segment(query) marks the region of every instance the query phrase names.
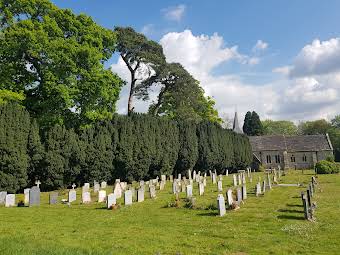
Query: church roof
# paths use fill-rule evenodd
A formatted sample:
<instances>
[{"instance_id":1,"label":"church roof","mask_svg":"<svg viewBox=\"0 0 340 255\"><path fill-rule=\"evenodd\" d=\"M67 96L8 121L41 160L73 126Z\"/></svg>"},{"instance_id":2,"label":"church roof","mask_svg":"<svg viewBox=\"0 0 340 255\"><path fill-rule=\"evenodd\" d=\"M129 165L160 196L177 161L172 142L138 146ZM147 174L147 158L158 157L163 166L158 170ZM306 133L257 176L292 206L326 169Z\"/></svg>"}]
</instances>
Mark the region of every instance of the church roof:
<instances>
[{"instance_id":1,"label":"church roof","mask_svg":"<svg viewBox=\"0 0 340 255\"><path fill-rule=\"evenodd\" d=\"M236 111L235 114L233 124L233 131L240 134L243 134L243 132L240 127L239 124L238 119L238 115Z\"/></svg>"},{"instance_id":2,"label":"church roof","mask_svg":"<svg viewBox=\"0 0 340 255\"><path fill-rule=\"evenodd\" d=\"M250 136L249 138L252 148L252 152L259 151L276 151L278 150L291 152L298 151L321 151L334 150L327 134L324 135L312 135L290 136L280 135L258 136Z\"/></svg>"}]
</instances>

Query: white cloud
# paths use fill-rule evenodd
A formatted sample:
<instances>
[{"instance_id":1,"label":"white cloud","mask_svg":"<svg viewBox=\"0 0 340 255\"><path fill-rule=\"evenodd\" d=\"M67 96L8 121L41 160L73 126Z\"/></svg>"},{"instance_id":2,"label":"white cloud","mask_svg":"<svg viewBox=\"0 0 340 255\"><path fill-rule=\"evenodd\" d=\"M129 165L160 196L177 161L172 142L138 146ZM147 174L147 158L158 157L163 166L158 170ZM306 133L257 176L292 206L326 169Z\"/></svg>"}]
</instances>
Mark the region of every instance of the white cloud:
<instances>
[{"instance_id":1,"label":"white cloud","mask_svg":"<svg viewBox=\"0 0 340 255\"><path fill-rule=\"evenodd\" d=\"M327 41L321 41L317 39L312 42L312 44L309 44L304 47L297 56L294 62L294 64L290 72L290 77L299 77L313 75L318 75L331 73L340 71L340 38L333 38Z\"/></svg>"},{"instance_id":2,"label":"white cloud","mask_svg":"<svg viewBox=\"0 0 340 255\"><path fill-rule=\"evenodd\" d=\"M185 13L186 7L184 4L180 4L180 5L169 7L161 10L161 11L166 19L175 21L179 22L183 17Z\"/></svg>"},{"instance_id":3,"label":"white cloud","mask_svg":"<svg viewBox=\"0 0 340 255\"><path fill-rule=\"evenodd\" d=\"M259 51L267 49L268 45L269 44L261 40L258 40L256 44L254 45L253 50L254 51Z\"/></svg>"},{"instance_id":4,"label":"white cloud","mask_svg":"<svg viewBox=\"0 0 340 255\"><path fill-rule=\"evenodd\" d=\"M141 33L147 36L149 36L153 34L155 30L155 28L154 24L148 24L144 26L143 26L141 30Z\"/></svg>"}]
</instances>

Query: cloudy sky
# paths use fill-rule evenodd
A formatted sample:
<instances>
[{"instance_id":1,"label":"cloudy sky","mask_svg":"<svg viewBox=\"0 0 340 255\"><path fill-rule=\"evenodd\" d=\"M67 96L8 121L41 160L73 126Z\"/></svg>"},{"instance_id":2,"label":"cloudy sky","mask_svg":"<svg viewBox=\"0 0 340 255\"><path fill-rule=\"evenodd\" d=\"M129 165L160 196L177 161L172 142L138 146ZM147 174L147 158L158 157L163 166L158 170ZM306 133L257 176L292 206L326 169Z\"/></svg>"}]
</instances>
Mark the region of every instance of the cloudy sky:
<instances>
[{"instance_id":1,"label":"cloudy sky","mask_svg":"<svg viewBox=\"0 0 340 255\"><path fill-rule=\"evenodd\" d=\"M323 118L329 119L340 113L340 1L334 0L321 1L311 0L288 1L284 0L267 0L257 1L247 0L213 1L193 0L189 1L151 0L144 1L78 0L53 0L60 8L70 8L77 13L85 13L93 17L96 22L108 28L116 26L131 26L162 45L168 62L180 62L199 81L207 94L215 99L220 114L231 117L236 108L242 120L246 110L256 110L262 119L286 119L296 121ZM115 72L128 81L128 71L121 59L116 56L107 65ZM119 113L126 113L128 87L122 91L118 107ZM135 101L135 108L139 111L146 111L148 103Z\"/></svg>"}]
</instances>

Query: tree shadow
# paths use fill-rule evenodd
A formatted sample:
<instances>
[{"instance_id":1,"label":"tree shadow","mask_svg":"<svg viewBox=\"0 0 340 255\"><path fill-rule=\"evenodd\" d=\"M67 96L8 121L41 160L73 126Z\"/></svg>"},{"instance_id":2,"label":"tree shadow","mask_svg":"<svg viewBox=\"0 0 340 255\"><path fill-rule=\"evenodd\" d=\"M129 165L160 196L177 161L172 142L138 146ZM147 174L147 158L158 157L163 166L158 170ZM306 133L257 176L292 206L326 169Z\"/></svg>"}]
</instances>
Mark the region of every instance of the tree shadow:
<instances>
[{"instance_id":1,"label":"tree shadow","mask_svg":"<svg viewBox=\"0 0 340 255\"><path fill-rule=\"evenodd\" d=\"M302 216L285 215L280 215L276 217L279 219L287 219L300 220L304 220L306 219Z\"/></svg>"},{"instance_id":2,"label":"tree shadow","mask_svg":"<svg viewBox=\"0 0 340 255\"><path fill-rule=\"evenodd\" d=\"M200 213L196 215L203 216L210 216L210 217L214 216L218 216L219 214L216 212L203 212L205 213Z\"/></svg>"},{"instance_id":3,"label":"tree shadow","mask_svg":"<svg viewBox=\"0 0 340 255\"><path fill-rule=\"evenodd\" d=\"M294 210L284 209L280 209L276 211L280 212L293 213L302 213L305 211L298 210Z\"/></svg>"},{"instance_id":4,"label":"tree shadow","mask_svg":"<svg viewBox=\"0 0 340 255\"><path fill-rule=\"evenodd\" d=\"M286 204L286 206L291 207L303 207L303 205L299 204Z\"/></svg>"}]
</instances>

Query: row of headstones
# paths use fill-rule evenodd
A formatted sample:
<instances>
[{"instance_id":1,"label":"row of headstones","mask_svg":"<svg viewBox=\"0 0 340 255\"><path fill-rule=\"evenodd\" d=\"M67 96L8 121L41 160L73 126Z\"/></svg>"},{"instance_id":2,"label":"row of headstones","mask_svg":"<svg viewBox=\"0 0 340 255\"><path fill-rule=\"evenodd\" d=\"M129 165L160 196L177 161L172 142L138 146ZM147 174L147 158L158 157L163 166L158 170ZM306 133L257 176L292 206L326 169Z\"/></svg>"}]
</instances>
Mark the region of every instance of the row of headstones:
<instances>
[{"instance_id":1,"label":"row of headstones","mask_svg":"<svg viewBox=\"0 0 340 255\"><path fill-rule=\"evenodd\" d=\"M225 198L223 194L218 194L217 201L217 206L219 213L220 216L224 216L226 214L226 210L227 208L232 209L236 209L240 207L242 202L247 199L247 189L245 184L244 184L240 187L239 185L236 189L236 199L234 199L233 193L233 189L228 189L226 193L226 200ZM227 200L227 205L226 207L226 202Z\"/></svg>"},{"instance_id":2,"label":"row of headstones","mask_svg":"<svg viewBox=\"0 0 340 255\"><path fill-rule=\"evenodd\" d=\"M306 192L302 191L301 194L302 203L304 208L304 218L311 221L314 220L314 212L316 208L315 202L314 204L312 201L313 196L314 198L314 194L316 191L316 186L317 184L316 179L313 175L312 180L308 185Z\"/></svg>"}]
</instances>

